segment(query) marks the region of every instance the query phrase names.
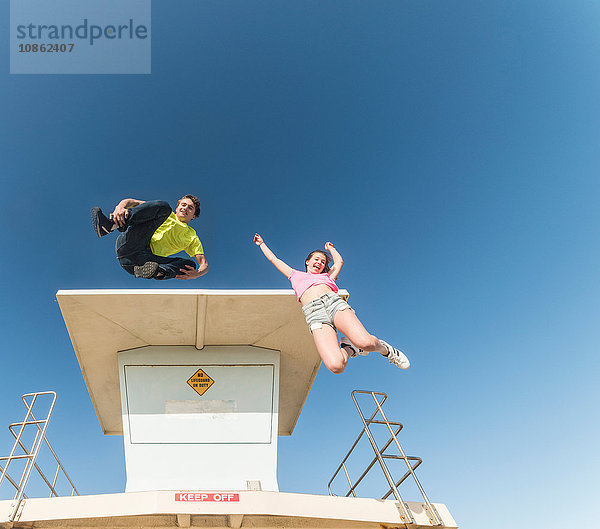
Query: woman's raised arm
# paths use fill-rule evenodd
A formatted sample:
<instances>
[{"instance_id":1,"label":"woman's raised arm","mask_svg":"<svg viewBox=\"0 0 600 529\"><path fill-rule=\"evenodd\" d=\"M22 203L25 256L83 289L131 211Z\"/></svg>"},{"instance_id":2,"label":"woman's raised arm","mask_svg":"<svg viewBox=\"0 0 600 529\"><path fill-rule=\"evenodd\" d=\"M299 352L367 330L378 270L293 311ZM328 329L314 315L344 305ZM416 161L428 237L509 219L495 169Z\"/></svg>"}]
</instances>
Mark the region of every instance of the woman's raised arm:
<instances>
[{"instance_id":1,"label":"woman's raised arm","mask_svg":"<svg viewBox=\"0 0 600 529\"><path fill-rule=\"evenodd\" d=\"M275 256L275 255L268 247L260 235L257 232L254 237L254 243L260 248L267 259L284 275L289 278L293 270L292 268L283 261Z\"/></svg>"},{"instance_id":2,"label":"woman's raised arm","mask_svg":"<svg viewBox=\"0 0 600 529\"><path fill-rule=\"evenodd\" d=\"M325 249L330 252L333 258L334 263L329 272L330 277L334 280L337 278L340 272L343 265L343 260L340 254L336 249L330 241L325 244Z\"/></svg>"}]
</instances>

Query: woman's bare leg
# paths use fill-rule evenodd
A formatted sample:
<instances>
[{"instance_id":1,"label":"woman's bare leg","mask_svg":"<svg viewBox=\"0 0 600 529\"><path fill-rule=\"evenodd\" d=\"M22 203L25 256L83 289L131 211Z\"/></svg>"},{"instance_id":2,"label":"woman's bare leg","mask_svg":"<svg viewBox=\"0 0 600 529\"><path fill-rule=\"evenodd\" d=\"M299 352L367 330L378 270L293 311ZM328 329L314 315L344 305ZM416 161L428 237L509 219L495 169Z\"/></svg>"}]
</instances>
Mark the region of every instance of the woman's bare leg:
<instances>
[{"instance_id":1,"label":"woman's bare leg","mask_svg":"<svg viewBox=\"0 0 600 529\"><path fill-rule=\"evenodd\" d=\"M336 331L329 325L323 324L321 328L315 329L312 332L314 341L320 356L326 367L334 374L338 374L343 372L348 361L348 354L345 350L340 348L338 343Z\"/></svg>"},{"instance_id":2,"label":"woman's bare leg","mask_svg":"<svg viewBox=\"0 0 600 529\"><path fill-rule=\"evenodd\" d=\"M375 336L368 332L352 310L347 308L347 309L337 311L334 317L334 323L338 330L344 334L350 341L353 345L365 351L376 351L387 357L388 351L384 344Z\"/></svg>"},{"instance_id":3,"label":"woman's bare leg","mask_svg":"<svg viewBox=\"0 0 600 529\"><path fill-rule=\"evenodd\" d=\"M386 358L393 364L402 369L408 369L410 366L410 362L404 353L367 332L362 324L351 309L347 309L337 311L334 317L334 323L340 332L344 333L355 347L368 351L376 351Z\"/></svg>"}]
</instances>

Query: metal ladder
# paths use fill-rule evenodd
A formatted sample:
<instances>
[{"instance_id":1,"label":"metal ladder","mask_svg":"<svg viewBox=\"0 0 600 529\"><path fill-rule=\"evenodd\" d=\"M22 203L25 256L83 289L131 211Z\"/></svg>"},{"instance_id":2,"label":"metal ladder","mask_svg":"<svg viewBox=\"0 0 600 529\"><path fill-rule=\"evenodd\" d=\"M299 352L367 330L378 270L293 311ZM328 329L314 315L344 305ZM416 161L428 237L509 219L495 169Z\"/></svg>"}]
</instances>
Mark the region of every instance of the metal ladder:
<instances>
[{"instance_id":1,"label":"metal ladder","mask_svg":"<svg viewBox=\"0 0 600 529\"><path fill-rule=\"evenodd\" d=\"M330 495L335 495L332 491L332 484L342 469L350 487L344 495L356 497L356 489L375 464L379 463L390 489L380 498L386 500L392 493L397 502L401 518L404 523L411 525L416 523L411 511L400 495L398 488L408 477L412 477L424 500L424 508L432 525L443 526L443 521L438 512L428 498L415 473L416 468L422 463L422 459L414 456L407 456L398 441L397 436L404 426L400 423L388 420L382 408L383 404L387 399L387 394L380 392L357 390L352 392L352 398L359 414L364 427L328 483L328 490ZM353 451L363 436L364 433L371 444L375 457L353 485L346 464ZM404 460L407 468L406 473L395 482L384 459ZM380 450L370 429L373 424L387 427L390 437ZM357 395L370 395L375 405L375 409L368 419L357 401ZM391 446L396 446L400 455L385 452Z\"/></svg>"},{"instance_id":2,"label":"metal ladder","mask_svg":"<svg viewBox=\"0 0 600 529\"><path fill-rule=\"evenodd\" d=\"M33 469L37 471L50 490L50 497L59 496L56 490L58 480L61 470L71 487L71 496L79 494L74 485L46 437L46 432L57 398L56 392L50 391L24 394L21 398L27 410L23 421L10 424L8 428L15 439L10 455L0 457L0 487L5 479L17 490L10 508L9 521L13 522L19 515L23 500L27 498L25 490ZM43 443L48 447L57 464L52 482L47 478L36 462L41 447ZM19 460L26 460L25 466L18 482L7 473L11 463ZM48 402L50 398L50 404L46 417L38 420L34 414L34 409L36 402L41 409L40 403L44 401ZM25 432L35 427L35 437L30 450L24 442ZM19 449L24 453L18 453Z\"/></svg>"}]
</instances>

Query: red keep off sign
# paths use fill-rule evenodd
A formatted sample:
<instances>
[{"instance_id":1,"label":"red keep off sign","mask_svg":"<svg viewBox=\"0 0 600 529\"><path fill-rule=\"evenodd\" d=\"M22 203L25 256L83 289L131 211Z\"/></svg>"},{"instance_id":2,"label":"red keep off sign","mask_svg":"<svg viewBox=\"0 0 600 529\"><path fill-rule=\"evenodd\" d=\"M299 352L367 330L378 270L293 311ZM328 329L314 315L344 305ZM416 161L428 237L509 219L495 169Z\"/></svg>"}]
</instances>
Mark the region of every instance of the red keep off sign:
<instances>
[{"instance_id":1,"label":"red keep off sign","mask_svg":"<svg viewBox=\"0 0 600 529\"><path fill-rule=\"evenodd\" d=\"M239 502L239 494L229 493L175 493L175 501L200 502Z\"/></svg>"}]
</instances>

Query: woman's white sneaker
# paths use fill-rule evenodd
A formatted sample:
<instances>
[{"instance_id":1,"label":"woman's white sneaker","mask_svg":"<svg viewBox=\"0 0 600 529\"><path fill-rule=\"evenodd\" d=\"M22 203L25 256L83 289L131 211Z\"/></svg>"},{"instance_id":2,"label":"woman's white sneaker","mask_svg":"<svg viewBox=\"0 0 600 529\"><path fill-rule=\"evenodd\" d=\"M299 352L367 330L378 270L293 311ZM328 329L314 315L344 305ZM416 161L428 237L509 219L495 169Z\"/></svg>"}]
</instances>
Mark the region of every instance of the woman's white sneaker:
<instances>
[{"instance_id":1,"label":"woman's white sneaker","mask_svg":"<svg viewBox=\"0 0 600 529\"><path fill-rule=\"evenodd\" d=\"M404 370L410 368L410 362L404 353L390 345L386 341L380 340L382 344L387 348L388 354L386 357L389 361L391 363Z\"/></svg>"}]
</instances>

